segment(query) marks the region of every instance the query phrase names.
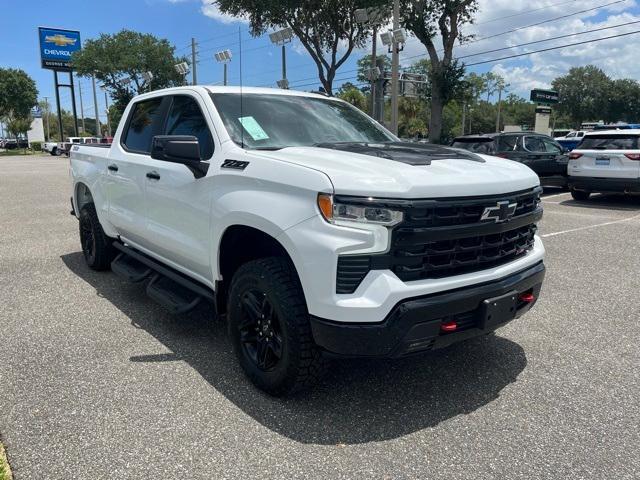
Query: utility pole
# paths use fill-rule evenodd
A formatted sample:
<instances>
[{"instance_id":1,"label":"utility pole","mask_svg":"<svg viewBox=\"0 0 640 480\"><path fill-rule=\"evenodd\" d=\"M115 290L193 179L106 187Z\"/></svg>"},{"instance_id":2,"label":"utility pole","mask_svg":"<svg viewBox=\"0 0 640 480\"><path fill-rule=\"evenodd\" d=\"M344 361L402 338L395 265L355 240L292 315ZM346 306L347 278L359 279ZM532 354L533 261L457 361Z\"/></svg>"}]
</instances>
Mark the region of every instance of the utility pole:
<instances>
[{"instance_id":1,"label":"utility pole","mask_svg":"<svg viewBox=\"0 0 640 480\"><path fill-rule=\"evenodd\" d=\"M496 133L500 133L500 124L501 110L501 106L502 94L503 90L510 86L509 84L504 85L503 81L499 81L498 84L498 99L497 108L496 129Z\"/></svg>"},{"instance_id":2,"label":"utility pole","mask_svg":"<svg viewBox=\"0 0 640 480\"><path fill-rule=\"evenodd\" d=\"M371 88L371 115L373 119L380 121L376 114L376 84L377 80L376 76L377 68L377 57L376 53L377 43L377 36L378 26L374 24L372 32L373 36L372 41L371 68L370 72Z\"/></svg>"},{"instance_id":3,"label":"utility pole","mask_svg":"<svg viewBox=\"0 0 640 480\"><path fill-rule=\"evenodd\" d=\"M81 114L81 118L83 135L86 135L86 130L84 113L83 102L82 90L80 80L78 80L78 87L80 102Z\"/></svg>"},{"instance_id":4,"label":"utility pole","mask_svg":"<svg viewBox=\"0 0 640 480\"><path fill-rule=\"evenodd\" d=\"M466 111L467 107L466 103L467 102L463 103L462 112L462 124L461 135L463 136L465 135Z\"/></svg>"},{"instance_id":5,"label":"utility pole","mask_svg":"<svg viewBox=\"0 0 640 480\"><path fill-rule=\"evenodd\" d=\"M111 131L110 119L109 114L109 107L107 91L105 87L103 85L102 89L104 90L105 102L107 125L107 134L110 138L112 136Z\"/></svg>"},{"instance_id":6,"label":"utility pole","mask_svg":"<svg viewBox=\"0 0 640 480\"><path fill-rule=\"evenodd\" d=\"M92 75L92 82L94 102L94 109L96 125L96 136L99 137L101 136L101 127L100 123L98 106L96 88L95 75Z\"/></svg>"},{"instance_id":7,"label":"utility pole","mask_svg":"<svg viewBox=\"0 0 640 480\"><path fill-rule=\"evenodd\" d=\"M44 96L45 104L45 117L47 136L47 141L50 141L50 136L49 115L49 106L48 101L49 97Z\"/></svg>"},{"instance_id":8,"label":"utility pole","mask_svg":"<svg viewBox=\"0 0 640 480\"><path fill-rule=\"evenodd\" d=\"M192 61L192 85L197 85L197 55L196 48L197 46L195 38L191 39Z\"/></svg>"},{"instance_id":9,"label":"utility pole","mask_svg":"<svg viewBox=\"0 0 640 480\"><path fill-rule=\"evenodd\" d=\"M396 136L398 132L398 98L399 76L399 46L394 34L392 36L392 65L391 94L391 130ZM395 33L399 28L399 0L394 0L393 9L393 17L392 28Z\"/></svg>"}]
</instances>

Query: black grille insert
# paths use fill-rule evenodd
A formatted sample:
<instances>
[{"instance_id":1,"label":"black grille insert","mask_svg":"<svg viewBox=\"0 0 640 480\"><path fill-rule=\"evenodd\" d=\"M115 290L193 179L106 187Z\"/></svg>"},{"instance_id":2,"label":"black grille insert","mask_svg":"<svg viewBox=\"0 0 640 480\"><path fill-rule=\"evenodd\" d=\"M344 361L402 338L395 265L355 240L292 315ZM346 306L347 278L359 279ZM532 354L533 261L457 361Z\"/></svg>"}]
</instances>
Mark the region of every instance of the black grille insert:
<instances>
[{"instance_id":1,"label":"black grille insert","mask_svg":"<svg viewBox=\"0 0 640 480\"><path fill-rule=\"evenodd\" d=\"M391 269L402 281L409 281L458 275L495 267L509 262L524 254L533 247L537 221L543 213L538 200L541 192L539 187L532 190L488 197L455 199L406 201L382 200L374 202L402 210L404 214L404 221L393 230L390 251L384 254L341 256L338 261L336 293L353 293L369 271L373 269ZM518 204L515 213L510 221L503 223L489 221L479 222L485 208L494 207L501 201ZM338 201L367 204L368 200L343 198Z\"/></svg>"}]
</instances>

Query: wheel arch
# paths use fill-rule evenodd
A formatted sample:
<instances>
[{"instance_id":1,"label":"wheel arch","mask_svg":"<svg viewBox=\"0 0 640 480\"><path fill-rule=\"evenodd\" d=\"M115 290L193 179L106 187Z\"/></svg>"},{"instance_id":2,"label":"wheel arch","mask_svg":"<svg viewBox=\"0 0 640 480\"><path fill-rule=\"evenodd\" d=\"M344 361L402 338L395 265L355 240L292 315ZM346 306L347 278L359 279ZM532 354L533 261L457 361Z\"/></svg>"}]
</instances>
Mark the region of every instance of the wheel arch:
<instances>
[{"instance_id":1,"label":"wheel arch","mask_svg":"<svg viewBox=\"0 0 640 480\"><path fill-rule=\"evenodd\" d=\"M272 256L286 258L292 267L299 281L300 276L292 257L286 247L273 235L255 227L243 224L234 224L228 226L221 235L217 252L218 279L215 283L216 305L219 314L226 313L228 289L234 274L240 266L250 261Z\"/></svg>"}]
</instances>

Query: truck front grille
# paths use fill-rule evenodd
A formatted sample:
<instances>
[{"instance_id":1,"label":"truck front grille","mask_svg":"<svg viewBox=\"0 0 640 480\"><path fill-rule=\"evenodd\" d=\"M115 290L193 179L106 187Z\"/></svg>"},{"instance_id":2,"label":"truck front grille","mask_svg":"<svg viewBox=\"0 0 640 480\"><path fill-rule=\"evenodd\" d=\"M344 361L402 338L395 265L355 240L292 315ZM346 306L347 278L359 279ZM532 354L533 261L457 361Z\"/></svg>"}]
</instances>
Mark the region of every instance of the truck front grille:
<instances>
[{"instance_id":1,"label":"truck front grille","mask_svg":"<svg viewBox=\"0 0 640 480\"><path fill-rule=\"evenodd\" d=\"M403 201L381 200L381 204L403 210L405 220L393 229L390 250L385 254L362 255L346 255L338 257L336 293L353 293L370 270L390 269L403 281L410 281L459 275L495 267L512 261L523 255L533 247L537 221L541 218L542 212L539 201L540 187L526 191L488 197L456 199ZM494 207L504 201L510 205L517 204L513 216L507 221L501 222L480 220L485 209Z\"/></svg>"}]
</instances>

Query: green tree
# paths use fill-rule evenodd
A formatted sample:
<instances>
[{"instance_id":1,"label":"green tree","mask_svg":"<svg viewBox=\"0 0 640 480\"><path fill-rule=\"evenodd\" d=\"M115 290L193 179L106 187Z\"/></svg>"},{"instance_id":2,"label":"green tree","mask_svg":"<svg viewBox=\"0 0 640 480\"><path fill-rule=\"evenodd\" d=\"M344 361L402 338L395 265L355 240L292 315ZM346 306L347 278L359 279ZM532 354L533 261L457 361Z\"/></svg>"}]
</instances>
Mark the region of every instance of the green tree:
<instances>
[{"instance_id":1,"label":"green tree","mask_svg":"<svg viewBox=\"0 0 640 480\"><path fill-rule=\"evenodd\" d=\"M501 128L505 125L533 125L535 121L535 105L528 101L512 93L511 93L502 101Z\"/></svg>"},{"instance_id":2,"label":"green tree","mask_svg":"<svg viewBox=\"0 0 640 480\"><path fill-rule=\"evenodd\" d=\"M176 64L186 61L186 57L176 57L175 48L165 39L159 39L152 35L127 30L123 30L115 34L101 34L97 39L90 39L85 42L82 50L75 53L73 57L73 66L79 76L88 77L94 76L106 86L118 110L121 114L133 96L151 90L181 85L184 79L175 69ZM142 75L146 72L152 72L153 78L149 84L145 84Z\"/></svg>"},{"instance_id":3,"label":"green tree","mask_svg":"<svg viewBox=\"0 0 640 480\"><path fill-rule=\"evenodd\" d=\"M355 9L386 4L385 0L303 0L299 1L267 0L217 0L217 5L222 12L239 17L245 17L249 19L251 31L254 36L260 35L272 28L290 27L301 43L310 55L316 65L320 82L327 94L333 95L333 84L337 70L345 63L354 49L363 47L370 34L370 27L355 22Z\"/></svg>"},{"instance_id":4,"label":"green tree","mask_svg":"<svg viewBox=\"0 0 640 480\"><path fill-rule=\"evenodd\" d=\"M431 110L429 130L429 139L436 143L441 140L443 116L443 110L446 103L454 97L464 74L464 67L453 58L453 48L457 41L464 42L465 38L462 33L461 28L463 24L471 22L478 7L478 0L403 0L402 5L403 18L402 22L403 26L413 33L426 48L430 62L429 77L431 85ZM436 39L439 35L442 41L442 52L436 45Z\"/></svg>"},{"instance_id":5,"label":"green tree","mask_svg":"<svg viewBox=\"0 0 640 480\"><path fill-rule=\"evenodd\" d=\"M571 68L567 74L553 80L552 85L554 89L558 91L560 100L556 108L560 114L564 114L573 121L573 126L578 128L583 121L603 119L608 109L608 96L611 86L611 79L599 68L592 65Z\"/></svg>"},{"instance_id":6,"label":"green tree","mask_svg":"<svg viewBox=\"0 0 640 480\"><path fill-rule=\"evenodd\" d=\"M365 83L369 84L370 82L369 72L371 71L372 67L372 55L368 54L361 57L357 62L358 73L357 74L357 81L360 83ZM384 74L384 71L391 71L391 58L387 55L375 55L378 63L382 62L383 68L380 74ZM368 90L369 90L369 87L364 87Z\"/></svg>"},{"instance_id":7,"label":"green tree","mask_svg":"<svg viewBox=\"0 0 640 480\"><path fill-rule=\"evenodd\" d=\"M24 133L29 130L31 121L31 109L37 105L38 90L34 81L31 77L22 70L16 69L6 69L0 68L0 119L7 123L8 128L13 134ZM22 128L27 120L28 122L26 129L16 131L15 128ZM13 128L9 127L11 124Z\"/></svg>"},{"instance_id":8,"label":"green tree","mask_svg":"<svg viewBox=\"0 0 640 480\"><path fill-rule=\"evenodd\" d=\"M361 110L366 112L367 106L366 98L362 91L350 82L347 82L342 85L338 91L336 96L341 99L347 102Z\"/></svg>"},{"instance_id":9,"label":"green tree","mask_svg":"<svg viewBox=\"0 0 640 480\"><path fill-rule=\"evenodd\" d=\"M618 79L612 81L609 86L607 97L607 108L604 120L608 122L616 122L621 121L633 123L640 120L640 83L635 80L629 79Z\"/></svg>"}]
</instances>

